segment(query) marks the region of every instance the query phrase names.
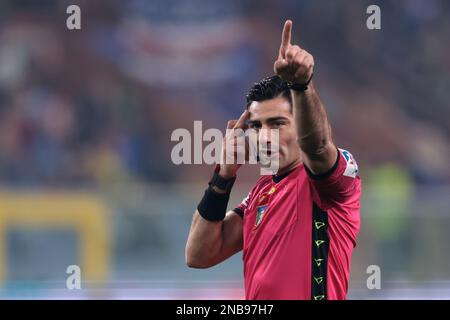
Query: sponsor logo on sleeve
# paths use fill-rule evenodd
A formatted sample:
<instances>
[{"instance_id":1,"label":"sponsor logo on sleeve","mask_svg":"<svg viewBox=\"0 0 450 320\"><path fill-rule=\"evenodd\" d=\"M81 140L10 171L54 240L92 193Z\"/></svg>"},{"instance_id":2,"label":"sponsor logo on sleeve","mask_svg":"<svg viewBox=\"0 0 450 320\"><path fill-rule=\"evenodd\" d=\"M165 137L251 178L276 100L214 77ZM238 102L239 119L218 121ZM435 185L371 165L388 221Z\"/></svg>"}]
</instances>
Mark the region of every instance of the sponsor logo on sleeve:
<instances>
[{"instance_id":1,"label":"sponsor logo on sleeve","mask_svg":"<svg viewBox=\"0 0 450 320\"><path fill-rule=\"evenodd\" d=\"M344 172L343 175L346 176L354 178L358 175L358 166L352 155L349 151L343 149L339 149L346 162L346 167Z\"/></svg>"}]
</instances>

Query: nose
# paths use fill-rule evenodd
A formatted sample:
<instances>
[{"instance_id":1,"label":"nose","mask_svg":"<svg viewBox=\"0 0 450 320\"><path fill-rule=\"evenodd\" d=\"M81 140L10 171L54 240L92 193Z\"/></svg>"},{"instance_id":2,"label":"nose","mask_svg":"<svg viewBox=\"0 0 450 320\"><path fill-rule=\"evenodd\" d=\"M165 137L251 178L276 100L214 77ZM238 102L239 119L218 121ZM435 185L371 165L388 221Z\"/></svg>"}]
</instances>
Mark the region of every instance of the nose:
<instances>
[{"instance_id":1,"label":"nose","mask_svg":"<svg viewBox=\"0 0 450 320\"><path fill-rule=\"evenodd\" d=\"M271 130L268 128L264 128L264 127L259 130L258 139L259 139L259 143L263 145L264 146L268 145L266 146L269 148L272 141L271 142L272 137Z\"/></svg>"},{"instance_id":2,"label":"nose","mask_svg":"<svg viewBox=\"0 0 450 320\"><path fill-rule=\"evenodd\" d=\"M270 153L277 152L279 151L280 141L279 132L277 129L263 128L259 131L258 136L258 140L260 150L263 150L270 151Z\"/></svg>"}]
</instances>

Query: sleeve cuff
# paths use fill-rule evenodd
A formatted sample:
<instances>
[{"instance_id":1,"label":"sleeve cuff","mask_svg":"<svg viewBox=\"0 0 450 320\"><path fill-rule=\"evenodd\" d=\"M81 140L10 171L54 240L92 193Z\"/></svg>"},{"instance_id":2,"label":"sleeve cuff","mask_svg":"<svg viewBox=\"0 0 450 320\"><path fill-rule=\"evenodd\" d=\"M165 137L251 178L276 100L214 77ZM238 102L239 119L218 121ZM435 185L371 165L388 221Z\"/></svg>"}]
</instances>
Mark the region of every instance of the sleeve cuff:
<instances>
[{"instance_id":1,"label":"sleeve cuff","mask_svg":"<svg viewBox=\"0 0 450 320\"><path fill-rule=\"evenodd\" d=\"M244 214L243 210L238 207L234 208L233 211L237 214L238 214L242 219Z\"/></svg>"},{"instance_id":2,"label":"sleeve cuff","mask_svg":"<svg viewBox=\"0 0 450 320\"><path fill-rule=\"evenodd\" d=\"M306 165L304 166L307 173L310 178L314 180L321 180L325 179L329 177L335 172L338 167L340 158L340 152L338 148L337 153L337 158L332 168L330 168L327 172L320 174L313 174L309 168Z\"/></svg>"}]
</instances>

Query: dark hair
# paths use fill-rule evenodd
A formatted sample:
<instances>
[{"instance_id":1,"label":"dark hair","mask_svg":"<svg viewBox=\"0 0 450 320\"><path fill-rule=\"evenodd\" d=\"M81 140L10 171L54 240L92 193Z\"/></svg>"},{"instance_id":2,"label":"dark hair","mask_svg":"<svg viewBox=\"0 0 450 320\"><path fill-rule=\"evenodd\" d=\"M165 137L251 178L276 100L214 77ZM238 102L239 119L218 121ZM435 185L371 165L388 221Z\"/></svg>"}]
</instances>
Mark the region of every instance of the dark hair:
<instances>
[{"instance_id":1,"label":"dark hair","mask_svg":"<svg viewBox=\"0 0 450 320\"><path fill-rule=\"evenodd\" d=\"M288 83L281 78L277 75L267 77L258 82L253 85L246 96L247 104L247 109L253 101L263 101L272 99L277 97L281 95L286 98L289 102L292 110L292 99Z\"/></svg>"}]
</instances>

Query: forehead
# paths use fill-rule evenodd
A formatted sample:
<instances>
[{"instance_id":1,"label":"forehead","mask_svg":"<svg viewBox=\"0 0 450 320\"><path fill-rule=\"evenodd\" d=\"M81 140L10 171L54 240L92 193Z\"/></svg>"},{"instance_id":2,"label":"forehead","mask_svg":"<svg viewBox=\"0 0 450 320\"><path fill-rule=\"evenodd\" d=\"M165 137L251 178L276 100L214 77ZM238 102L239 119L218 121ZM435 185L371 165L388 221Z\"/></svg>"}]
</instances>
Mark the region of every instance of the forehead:
<instances>
[{"instance_id":1,"label":"forehead","mask_svg":"<svg viewBox=\"0 0 450 320\"><path fill-rule=\"evenodd\" d=\"M254 101L249 105L250 118L249 120L259 121L263 121L268 118L277 117L284 117L288 118L292 117L292 113L290 111L290 104L287 99L280 96L275 98L263 101Z\"/></svg>"}]
</instances>

